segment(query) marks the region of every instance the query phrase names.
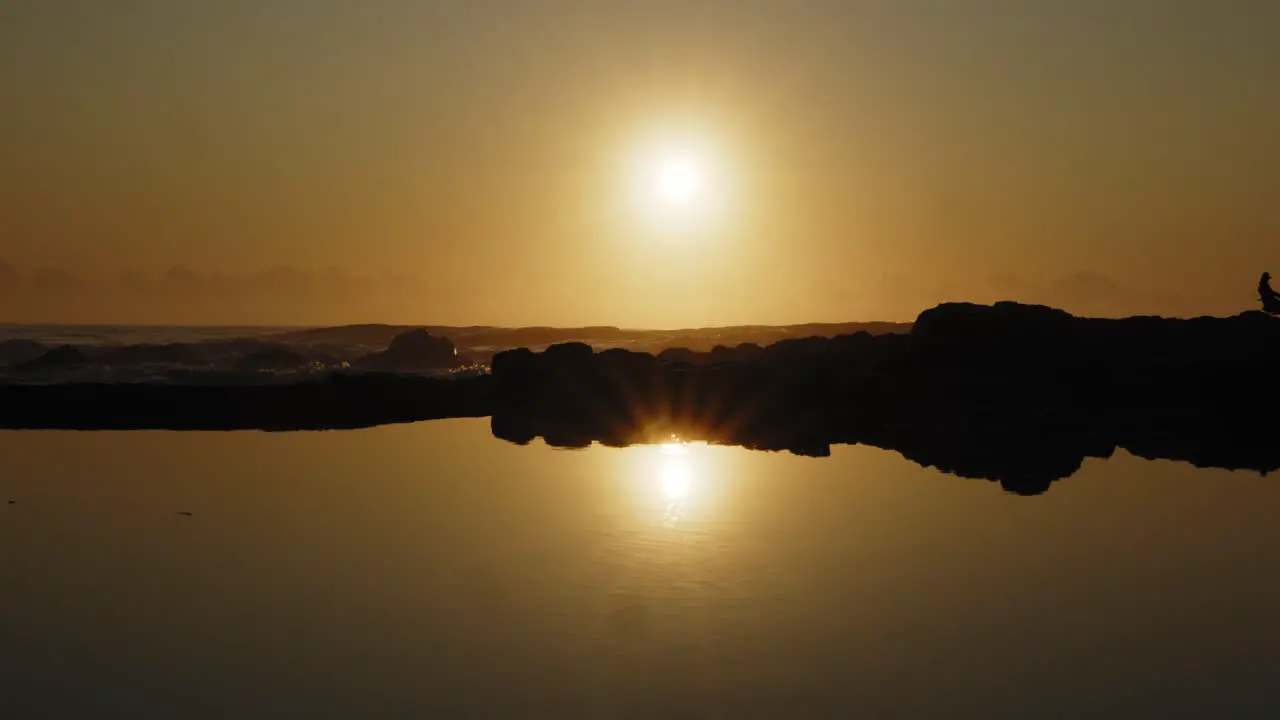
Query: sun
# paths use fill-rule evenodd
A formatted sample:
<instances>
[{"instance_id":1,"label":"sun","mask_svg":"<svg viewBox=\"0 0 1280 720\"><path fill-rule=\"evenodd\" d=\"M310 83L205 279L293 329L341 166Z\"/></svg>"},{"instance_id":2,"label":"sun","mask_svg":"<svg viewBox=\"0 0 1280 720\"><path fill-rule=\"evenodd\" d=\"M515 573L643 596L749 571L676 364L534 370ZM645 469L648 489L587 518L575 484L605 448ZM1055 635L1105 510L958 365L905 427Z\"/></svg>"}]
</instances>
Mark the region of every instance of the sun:
<instances>
[{"instance_id":1,"label":"sun","mask_svg":"<svg viewBox=\"0 0 1280 720\"><path fill-rule=\"evenodd\" d=\"M654 179L654 188L659 199L666 204L675 205L686 205L694 201L701 192L705 181L705 171L699 162L693 157L681 155L675 155L666 158L659 164Z\"/></svg>"},{"instance_id":2,"label":"sun","mask_svg":"<svg viewBox=\"0 0 1280 720\"><path fill-rule=\"evenodd\" d=\"M620 153L619 207L623 209L628 234L633 232L640 241L696 240L704 246L727 236L727 229L736 211L740 168L733 162L728 141L709 130L691 124L685 127L658 128L640 136Z\"/></svg>"}]
</instances>

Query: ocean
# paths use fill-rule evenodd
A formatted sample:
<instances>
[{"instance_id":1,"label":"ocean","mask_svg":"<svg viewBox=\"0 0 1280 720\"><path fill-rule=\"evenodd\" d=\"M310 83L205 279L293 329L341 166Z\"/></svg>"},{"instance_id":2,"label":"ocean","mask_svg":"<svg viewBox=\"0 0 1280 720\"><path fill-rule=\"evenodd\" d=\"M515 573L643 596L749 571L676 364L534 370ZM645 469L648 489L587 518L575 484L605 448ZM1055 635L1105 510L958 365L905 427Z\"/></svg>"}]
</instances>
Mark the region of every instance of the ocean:
<instances>
[{"instance_id":1,"label":"ocean","mask_svg":"<svg viewBox=\"0 0 1280 720\"><path fill-rule=\"evenodd\" d=\"M1280 717L1273 670L1280 666L1279 487L1272 476L1139 457L1122 450L1070 464L1053 448L947 447L936 458L923 435L910 455L866 445L833 445L826 457L697 443L564 449L499 428L492 419L453 419L334 431L0 431L0 708L5 718L82 717L276 718L429 717L789 718ZM111 348L190 343L217 365L226 352L281 345L319 354L376 350L403 328L0 326L0 350L28 354L71 343L102 360ZM36 372L48 383L77 378L172 381L163 362ZM930 464L961 468L1065 471L1028 497L1025 486L963 477ZM458 335L493 345L496 338L548 340L548 331L476 329ZM664 337L603 329L599 341L650 348ZM706 331L705 342L723 342L724 331Z\"/></svg>"},{"instance_id":2,"label":"ocean","mask_svg":"<svg viewBox=\"0 0 1280 720\"><path fill-rule=\"evenodd\" d=\"M47 324L0 324L0 342L18 339L35 341L47 345L82 345L91 346L209 342L242 338L260 337L303 329L299 327L230 326L154 325L69 325Z\"/></svg>"},{"instance_id":3,"label":"ocean","mask_svg":"<svg viewBox=\"0 0 1280 720\"><path fill-rule=\"evenodd\" d=\"M1274 669L1280 667L1279 486L1269 477L1117 455L1092 461L1036 498L1005 494L997 484L947 475L876 447L837 446L826 459L697 444L568 450L498 441L484 420L447 420L342 432L0 432L0 701L5 717L353 718L358 717L862 718L1277 717Z\"/></svg>"}]
</instances>

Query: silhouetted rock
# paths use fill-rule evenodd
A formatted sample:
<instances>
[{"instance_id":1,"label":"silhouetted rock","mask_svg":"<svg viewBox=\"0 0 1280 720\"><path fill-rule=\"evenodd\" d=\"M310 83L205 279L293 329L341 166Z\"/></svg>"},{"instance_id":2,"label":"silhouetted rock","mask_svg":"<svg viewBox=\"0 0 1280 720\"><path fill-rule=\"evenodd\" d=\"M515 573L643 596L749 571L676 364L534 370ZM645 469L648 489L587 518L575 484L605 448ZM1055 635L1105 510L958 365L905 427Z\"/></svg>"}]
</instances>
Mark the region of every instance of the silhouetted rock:
<instances>
[{"instance_id":1,"label":"silhouetted rock","mask_svg":"<svg viewBox=\"0 0 1280 720\"><path fill-rule=\"evenodd\" d=\"M1280 323L1262 313L1188 320L1137 318L1114 320L1078 318L1053 308L1004 303L993 306L947 304L922 313L909 335L856 334L831 338L793 338L765 347L716 348L708 353L669 348L656 357L613 350L589 356L585 350L500 354L493 365L499 404L495 430L513 428L516 439L591 439L611 445L651 441L671 433L718 442L822 456L831 442L867 443L900 451L910 459L961 475L999 480L1008 491L1031 495L1075 471L1085 457L1106 457L1118 446L1153 455L1223 466L1269 470L1280 466L1280 450L1271 450L1280 427L1251 408L1280 404L1280 383L1274 371L1280 347Z\"/></svg>"},{"instance_id":2,"label":"silhouetted rock","mask_svg":"<svg viewBox=\"0 0 1280 720\"><path fill-rule=\"evenodd\" d=\"M589 362L593 359L593 350L590 345L580 342L569 342L551 345L542 354L549 364L572 367Z\"/></svg>"},{"instance_id":3,"label":"silhouetted rock","mask_svg":"<svg viewBox=\"0 0 1280 720\"><path fill-rule=\"evenodd\" d=\"M335 344L380 347L388 346L396 338L410 331L424 329L420 327L379 324L361 324L331 327L315 328L286 332L270 336L265 339L276 342L313 345L318 344Z\"/></svg>"},{"instance_id":4,"label":"silhouetted rock","mask_svg":"<svg viewBox=\"0 0 1280 720\"><path fill-rule=\"evenodd\" d=\"M710 350L716 344L712 339L693 335L681 335L672 338L665 343L663 347L663 352L683 350L689 350L697 352L704 352Z\"/></svg>"},{"instance_id":5,"label":"silhouetted rock","mask_svg":"<svg viewBox=\"0 0 1280 720\"><path fill-rule=\"evenodd\" d=\"M475 359L487 362L495 352L521 347L545 347L552 344L587 340L591 342L631 345L636 348L652 348L683 347L701 352L718 345L729 346L748 342L768 344L784 338L820 336L827 337L864 331L876 336L889 333L905 334L910 331L911 323L818 323L788 326L741 326L676 330L641 330L602 326L571 328L537 327L509 328L485 326L435 326L353 325L296 330L260 337L260 341L313 347L330 346L325 350L352 362L369 351L369 347L384 348L397 336L411 330L422 329L437 337L449 337L461 353L467 352ZM360 352L350 357L340 348L360 348Z\"/></svg>"},{"instance_id":6,"label":"silhouetted rock","mask_svg":"<svg viewBox=\"0 0 1280 720\"><path fill-rule=\"evenodd\" d=\"M685 347L681 346L679 347L669 347L661 351L658 355L658 359L667 362L692 363L697 362L699 358L699 352Z\"/></svg>"},{"instance_id":7,"label":"silhouetted rock","mask_svg":"<svg viewBox=\"0 0 1280 720\"><path fill-rule=\"evenodd\" d=\"M527 348L519 348L497 353L493 356L491 366L496 377L500 373L505 378L518 380L527 376L533 369L537 360L536 354Z\"/></svg>"},{"instance_id":8,"label":"silhouetted rock","mask_svg":"<svg viewBox=\"0 0 1280 720\"><path fill-rule=\"evenodd\" d=\"M1079 319L1064 311L1044 306L1022 304L1010 302L1001 302L990 306L966 303L946 303L922 312L913 325L911 336L923 342L942 343L961 341L971 344L979 344L991 340L1004 341L1017 339L1022 341L1059 340L1070 335L1073 323Z\"/></svg>"},{"instance_id":9,"label":"silhouetted rock","mask_svg":"<svg viewBox=\"0 0 1280 720\"><path fill-rule=\"evenodd\" d=\"M34 360L47 352L49 348L44 344L34 341L23 339L9 339L0 342L0 365L9 365L25 363Z\"/></svg>"},{"instance_id":10,"label":"silhouetted rock","mask_svg":"<svg viewBox=\"0 0 1280 720\"><path fill-rule=\"evenodd\" d=\"M18 369L24 372L37 372L61 369L82 365L88 362L88 356L77 347L69 345L62 345L49 350L38 358L19 365Z\"/></svg>"},{"instance_id":11,"label":"silhouetted rock","mask_svg":"<svg viewBox=\"0 0 1280 720\"><path fill-rule=\"evenodd\" d=\"M414 330L395 336L387 350L369 354L357 361L356 366L374 370L402 372L454 368L461 364L454 344L447 338L433 336L425 330Z\"/></svg>"},{"instance_id":12,"label":"silhouetted rock","mask_svg":"<svg viewBox=\"0 0 1280 720\"><path fill-rule=\"evenodd\" d=\"M709 351L667 350L657 356L617 349L597 353L579 341L552 345L539 354L523 348L494 354L491 376L441 381L381 373L262 387L0 386L0 427L347 427L434 417L491 415L494 434L521 444L542 436L548 443L578 448L594 441L613 446L664 440L671 436L814 456L827 455L832 444L862 443L897 451L912 461L961 476L996 480L1010 493L1035 494L1075 472L1087 457L1108 457L1116 448L1205 466L1280 470L1280 423L1269 409L1280 406L1280 321L1258 311L1227 318L1079 318L1052 308L1003 303L992 306L946 304L922 313L909 334L787 338L763 348L749 343ZM451 342L421 330L399 335L387 351L370 356L367 368L394 370L451 367L458 361ZM59 348L36 360L59 366L83 361L83 352Z\"/></svg>"}]
</instances>

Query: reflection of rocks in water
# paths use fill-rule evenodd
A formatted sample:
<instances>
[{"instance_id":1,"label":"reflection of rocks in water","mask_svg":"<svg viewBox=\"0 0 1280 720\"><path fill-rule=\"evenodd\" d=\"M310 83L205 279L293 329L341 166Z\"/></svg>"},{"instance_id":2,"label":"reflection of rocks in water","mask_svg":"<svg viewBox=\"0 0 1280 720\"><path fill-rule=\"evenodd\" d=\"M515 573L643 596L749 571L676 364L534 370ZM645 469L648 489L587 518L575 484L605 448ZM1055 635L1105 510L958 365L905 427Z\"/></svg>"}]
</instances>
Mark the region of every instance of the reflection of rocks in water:
<instances>
[{"instance_id":1,"label":"reflection of rocks in water","mask_svg":"<svg viewBox=\"0 0 1280 720\"><path fill-rule=\"evenodd\" d=\"M492 432L498 438L523 445L541 437L550 447L587 447L593 442L615 446L652 444L674 432L683 439L767 451L788 451L802 456L827 457L833 444L862 444L898 452L909 461L960 477L996 481L1009 493L1032 496L1047 491L1052 483L1075 474L1087 458L1109 458L1118 447L1144 458L1187 461L1202 467L1255 470L1265 474L1280 468L1280 446L1237 444L1235 437L1198 438L1194 435L1166 434L1166 429L1155 427L1145 434L1130 433L1116 440L1095 429L1054 427L1021 422L1016 415L985 424L932 425L927 417L916 423L892 426L806 426L807 432L788 435L785 431L767 428L757 437L752 429L706 426L688 423L636 426L629 435L613 420L596 425L588 418L570 419L561 414L542 416L504 412L491 417Z\"/></svg>"},{"instance_id":2,"label":"reflection of rocks in water","mask_svg":"<svg viewBox=\"0 0 1280 720\"><path fill-rule=\"evenodd\" d=\"M1086 457L1109 458L1114 450L1114 445L1089 447L1087 440L1062 436L1049 439L1032 440L1024 438L984 445L975 440L941 443L903 437L893 441L883 440L883 447L899 451L905 458L918 464L961 477L996 481L1008 492L1021 495L1036 495L1048 490L1052 482L1069 477L1079 470Z\"/></svg>"},{"instance_id":3,"label":"reflection of rocks in water","mask_svg":"<svg viewBox=\"0 0 1280 720\"><path fill-rule=\"evenodd\" d=\"M950 303L922 313L909 334L790 338L768 345L713 346L709 352L669 351L660 356L617 349L598 352L578 341L554 345L539 354L525 349L497 353L492 359L492 375L442 380L380 372L312 379L285 385L238 386L233 383L194 386L98 385L0 386L0 426L14 428L341 428L436 418L491 416L494 435L523 444L540 437L556 447L658 443L675 433L683 439L824 457L832 444L861 443L897 451L913 461L962 476L995 480L1011 492L1034 495L1077 470L1086 457L1108 457L1118 446L1143 457L1181 460L1204 466L1272 471L1280 467L1280 425L1272 409L1280 406L1280 321L1255 311L1230 318L1100 320L1079 318L1048 308L1003 303L990 307ZM461 362L449 340L418 330L398 335L388 350L365 358L365 367L390 371L456 366ZM31 361L35 369L84 364L85 354L74 348L56 348Z\"/></svg>"},{"instance_id":4,"label":"reflection of rocks in water","mask_svg":"<svg viewBox=\"0 0 1280 720\"><path fill-rule=\"evenodd\" d=\"M493 434L524 444L539 436L550 444L582 447L593 441L608 445L650 443L672 431L684 438L820 457L830 454L830 445L860 443L898 451L915 462L960 476L996 480L1011 493L1036 494L1078 470L1086 457L1109 457L1118 446L1144 457L1177 459L1208 466L1269 471L1280 467L1280 444L1272 440L1280 427L1254 410L1280 405L1280 383L1271 368L1280 352L1280 324L1256 312L1225 319L1167 320L1158 318L1082 319L1048 308L1002 303L995 306L944 305L922 314L910 335L873 336L863 333L833 338L789 339L766 347L716 348L712 352L666 351L659 357L617 350L593 353L583 344L555 346L540 354L524 350L499 353L492 362L499 403L493 419Z\"/></svg>"},{"instance_id":5,"label":"reflection of rocks in water","mask_svg":"<svg viewBox=\"0 0 1280 720\"><path fill-rule=\"evenodd\" d=\"M768 432L756 437L749 431L684 424L663 426L663 430L639 430L628 439L620 439L617 424L609 424L609 437L591 430L590 423L578 425L564 419L498 414L490 421L494 436L523 446L540 437L550 446L582 448L596 442L613 445L650 444L674 431L683 439L767 451L789 451L795 454L819 458L829 456L832 444L863 444L899 452L910 461L961 477L998 481L1008 492L1024 495L1042 494L1052 483L1076 473L1086 457L1110 457L1116 446L1084 436L1055 434L1037 439L1025 433L983 438L984 428L952 429L944 432L925 427L856 431L832 426L824 435L820 428L810 428L810 434L787 435L782 432ZM678 515L682 497L668 498L668 513Z\"/></svg>"}]
</instances>

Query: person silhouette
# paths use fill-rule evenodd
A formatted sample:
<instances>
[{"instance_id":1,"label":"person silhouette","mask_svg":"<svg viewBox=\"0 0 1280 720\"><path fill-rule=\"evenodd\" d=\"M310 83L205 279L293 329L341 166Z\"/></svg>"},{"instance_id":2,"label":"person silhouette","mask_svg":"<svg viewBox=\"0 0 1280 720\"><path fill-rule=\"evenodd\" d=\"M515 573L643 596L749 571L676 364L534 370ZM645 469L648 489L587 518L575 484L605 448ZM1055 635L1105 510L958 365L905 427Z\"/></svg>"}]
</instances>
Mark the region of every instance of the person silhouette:
<instances>
[{"instance_id":1,"label":"person silhouette","mask_svg":"<svg viewBox=\"0 0 1280 720\"><path fill-rule=\"evenodd\" d=\"M1264 311L1273 314L1280 314L1280 293L1277 293L1270 285L1270 276L1269 272L1264 272L1261 277L1258 287L1258 292Z\"/></svg>"}]
</instances>

